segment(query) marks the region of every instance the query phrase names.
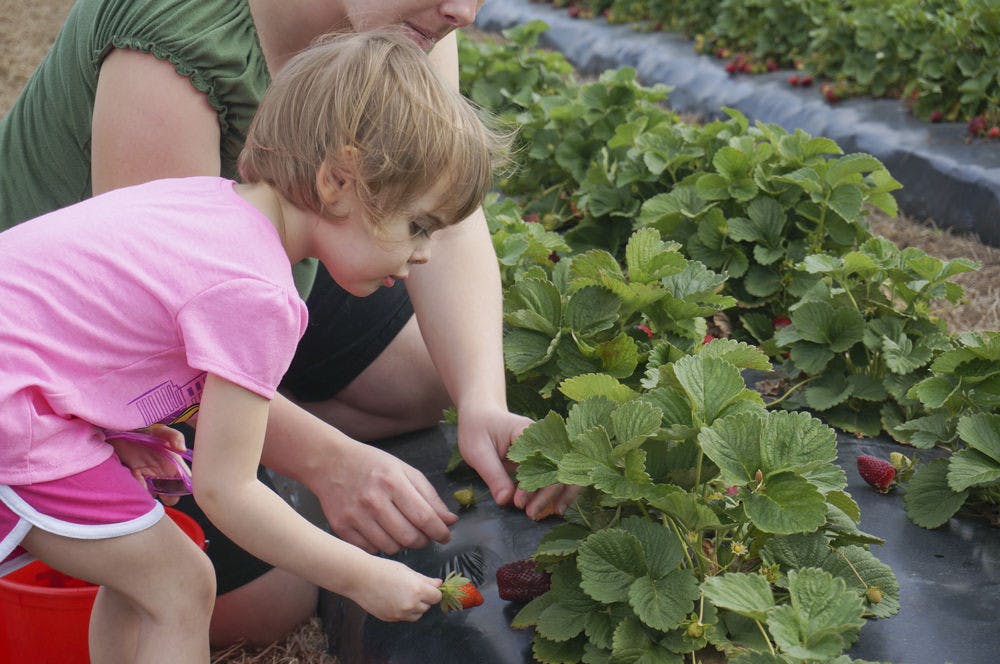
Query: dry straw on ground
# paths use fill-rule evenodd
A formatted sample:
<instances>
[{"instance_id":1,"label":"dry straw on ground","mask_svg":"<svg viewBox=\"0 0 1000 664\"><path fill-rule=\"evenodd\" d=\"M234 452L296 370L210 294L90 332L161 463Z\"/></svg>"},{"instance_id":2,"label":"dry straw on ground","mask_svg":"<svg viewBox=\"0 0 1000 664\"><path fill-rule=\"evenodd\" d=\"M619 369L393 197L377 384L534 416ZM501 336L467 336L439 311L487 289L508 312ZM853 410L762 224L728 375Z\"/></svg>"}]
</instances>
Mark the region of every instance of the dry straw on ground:
<instances>
[{"instance_id":1,"label":"dry straw on ground","mask_svg":"<svg viewBox=\"0 0 1000 664\"><path fill-rule=\"evenodd\" d=\"M873 229L902 247L914 246L941 258L970 258L982 264L980 271L962 275L958 280L967 291L967 301L959 306L942 306L938 312L955 332L970 330L1000 330L1000 249L985 245L971 237L965 237L905 218L891 219L877 213L872 220ZM47 50L72 5L72 0L0 0L0 116L6 112ZM325 653L327 640L317 619L303 625L286 639L262 648L234 647L213 651L212 664L335 664L336 659Z\"/></svg>"}]
</instances>

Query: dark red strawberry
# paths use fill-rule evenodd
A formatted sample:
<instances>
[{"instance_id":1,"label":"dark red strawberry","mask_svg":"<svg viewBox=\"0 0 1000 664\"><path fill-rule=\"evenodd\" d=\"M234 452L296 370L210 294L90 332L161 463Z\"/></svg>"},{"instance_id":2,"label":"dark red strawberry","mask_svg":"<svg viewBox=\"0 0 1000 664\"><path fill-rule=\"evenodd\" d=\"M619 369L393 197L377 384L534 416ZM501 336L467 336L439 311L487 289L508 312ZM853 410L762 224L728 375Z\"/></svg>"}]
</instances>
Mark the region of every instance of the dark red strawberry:
<instances>
[{"instance_id":1,"label":"dark red strawberry","mask_svg":"<svg viewBox=\"0 0 1000 664\"><path fill-rule=\"evenodd\" d=\"M778 329L783 328L789 326L792 322L790 318L786 316L777 316L772 319L772 324L774 329Z\"/></svg>"},{"instance_id":2,"label":"dark red strawberry","mask_svg":"<svg viewBox=\"0 0 1000 664\"><path fill-rule=\"evenodd\" d=\"M798 86L800 82L800 77L797 75L790 75L787 80L788 84L794 86Z\"/></svg>"},{"instance_id":3,"label":"dark red strawberry","mask_svg":"<svg viewBox=\"0 0 1000 664\"><path fill-rule=\"evenodd\" d=\"M866 482L881 493L887 493L894 483L896 472L895 468L889 461L868 455L859 455L856 460L859 474Z\"/></svg>"},{"instance_id":4,"label":"dark red strawberry","mask_svg":"<svg viewBox=\"0 0 1000 664\"><path fill-rule=\"evenodd\" d=\"M929 119L931 123L941 123L944 119L944 115L942 111L938 110L935 110L930 113Z\"/></svg>"},{"instance_id":5,"label":"dark red strawberry","mask_svg":"<svg viewBox=\"0 0 1000 664\"><path fill-rule=\"evenodd\" d=\"M499 594L502 600L517 602L526 602L547 592L550 587L550 574L539 570L536 565L531 559L524 559L505 564L498 569L496 575Z\"/></svg>"},{"instance_id":6,"label":"dark red strawberry","mask_svg":"<svg viewBox=\"0 0 1000 664\"><path fill-rule=\"evenodd\" d=\"M811 86L813 82L813 77L808 75L803 75L799 81L799 85L806 87Z\"/></svg>"}]
</instances>

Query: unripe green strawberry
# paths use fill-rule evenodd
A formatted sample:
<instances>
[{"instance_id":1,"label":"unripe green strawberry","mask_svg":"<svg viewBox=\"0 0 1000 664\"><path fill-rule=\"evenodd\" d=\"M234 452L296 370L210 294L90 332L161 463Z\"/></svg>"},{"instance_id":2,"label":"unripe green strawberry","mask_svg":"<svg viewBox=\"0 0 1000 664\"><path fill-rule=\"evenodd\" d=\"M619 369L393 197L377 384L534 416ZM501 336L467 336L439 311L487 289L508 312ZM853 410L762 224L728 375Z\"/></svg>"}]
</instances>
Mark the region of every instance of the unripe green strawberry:
<instances>
[{"instance_id":1,"label":"unripe green strawberry","mask_svg":"<svg viewBox=\"0 0 1000 664\"><path fill-rule=\"evenodd\" d=\"M869 602L873 604L879 604L882 600L882 594L881 589L877 586L869 586L866 591L866 596Z\"/></svg>"},{"instance_id":2,"label":"unripe green strawberry","mask_svg":"<svg viewBox=\"0 0 1000 664\"><path fill-rule=\"evenodd\" d=\"M456 490L453 494L453 496L458 503L462 508L468 508L472 506L476 503L476 494L471 486Z\"/></svg>"}]
</instances>

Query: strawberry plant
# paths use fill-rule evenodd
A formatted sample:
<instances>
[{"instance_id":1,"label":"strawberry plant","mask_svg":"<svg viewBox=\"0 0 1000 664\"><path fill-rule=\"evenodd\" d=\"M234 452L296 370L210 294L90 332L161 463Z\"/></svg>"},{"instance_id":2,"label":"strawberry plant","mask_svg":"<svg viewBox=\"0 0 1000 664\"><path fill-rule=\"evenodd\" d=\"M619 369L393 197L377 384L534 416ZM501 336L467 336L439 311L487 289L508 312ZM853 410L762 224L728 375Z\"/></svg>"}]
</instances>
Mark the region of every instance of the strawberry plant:
<instances>
[{"instance_id":1,"label":"strawberry plant","mask_svg":"<svg viewBox=\"0 0 1000 664\"><path fill-rule=\"evenodd\" d=\"M942 261L914 248L900 249L884 238L872 238L855 250L838 257L822 254L807 256L798 267L804 279L793 287L801 299L790 307L791 324L774 332L773 343L791 354L783 368L794 378L802 374L812 377L798 398L785 407L804 407L821 412L826 422L850 432L874 435L919 411L917 401L905 395L908 388L925 375L934 355L949 348L951 343L945 324L931 319L928 309L936 300L959 301L964 291L951 278L976 266L965 259Z\"/></svg>"},{"instance_id":2,"label":"strawberry plant","mask_svg":"<svg viewBox=\"0 0 1000 664\"><path fill-rule=\"evenodd\" d=\"M946 456L919 467L906 486L905 504L908 516L918 525L929 528L939 527L964 508L966 512L984 515L996 524L1000 502L1000 332L966 333L956 339L955 347L940 354L930 367L932 374L911 387L907 395L923 404L925 410L922 415L900 423L890 430L895 436L917 448L928 449L936 447L947 452Z\"/></svg>"},{"instance_id":3,"label":"strawberry plant","mask_svg":"<svg viewBox=\"0 0 1000 664\"><path fill-rule=\"evenodd\" d=\"M806 414L766 410L759 394L745 388L740 369L767 367L766 357L758 350L733 340L718 340L647 373L646 385L636 390L604 374L580 375L562 382L558 388L572 403L565 417L555 411L530 426L509 450L509 458L519 463L518 480L528 491L557 481L586 487L566 520L543 538L532 558L551 575L551 590L528 603L513 619L514 627L534 627L533 655L540 662L649 661L681 662L684 656L710 647L726 653L733 661L838 661L869 616L887 617L898 611L898 587L893 573L867 550L877 539L858 530L859 508L845 491L846 477L834 463L836 445L834 431Z\"/></svg>"},{"instance_id":4,"label":"strawberry plant","mask_svg":"<svg viewBox=\"0 0 1000 664\"><path fill-rule=\"evenodd\" d=\"M520 395L525 414L537 416L557 406L561 398L555 388L565 380L581 374L600 373L638 387L650 362L691 350L705 334L705 317L732 304L732 299L716 294L724 278L681 256L675 243L664 242L652 228L633 233L627 244L624 268L609 252L595 249L567 257L548 269L538 266L527 269L504 293L505 329L504 341L505 362L512 379L511 392ZM651 330L649 334L636 329L641 323ZM548 403L531 398L536 395L557 403Z\"/></svg>"}]
</instances>

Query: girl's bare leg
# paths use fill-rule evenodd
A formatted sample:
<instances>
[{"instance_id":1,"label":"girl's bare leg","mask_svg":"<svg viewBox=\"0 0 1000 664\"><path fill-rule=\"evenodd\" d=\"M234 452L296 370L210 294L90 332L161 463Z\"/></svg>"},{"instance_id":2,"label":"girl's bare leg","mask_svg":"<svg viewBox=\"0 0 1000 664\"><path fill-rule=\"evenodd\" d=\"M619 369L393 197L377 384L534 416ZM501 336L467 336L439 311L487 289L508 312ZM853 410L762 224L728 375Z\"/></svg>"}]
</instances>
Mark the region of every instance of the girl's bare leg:
<instances>
[{"instance_id":1,"label":"girl's bare leg","mask_svg":"<svg viewBox=\"0 0 1000 664\"><path fill-rule=\"evenodd\" d=\"M215 596L214 572L207 556L167 517L150 528L127 536L97 540L71 539L33 528L22 542L26 549L51 566L73 576L104 586L95 604L90 630L92 664L117 664L125 662L203 664L209 661L209 624Z\"/></svg>"}]
</instances>

